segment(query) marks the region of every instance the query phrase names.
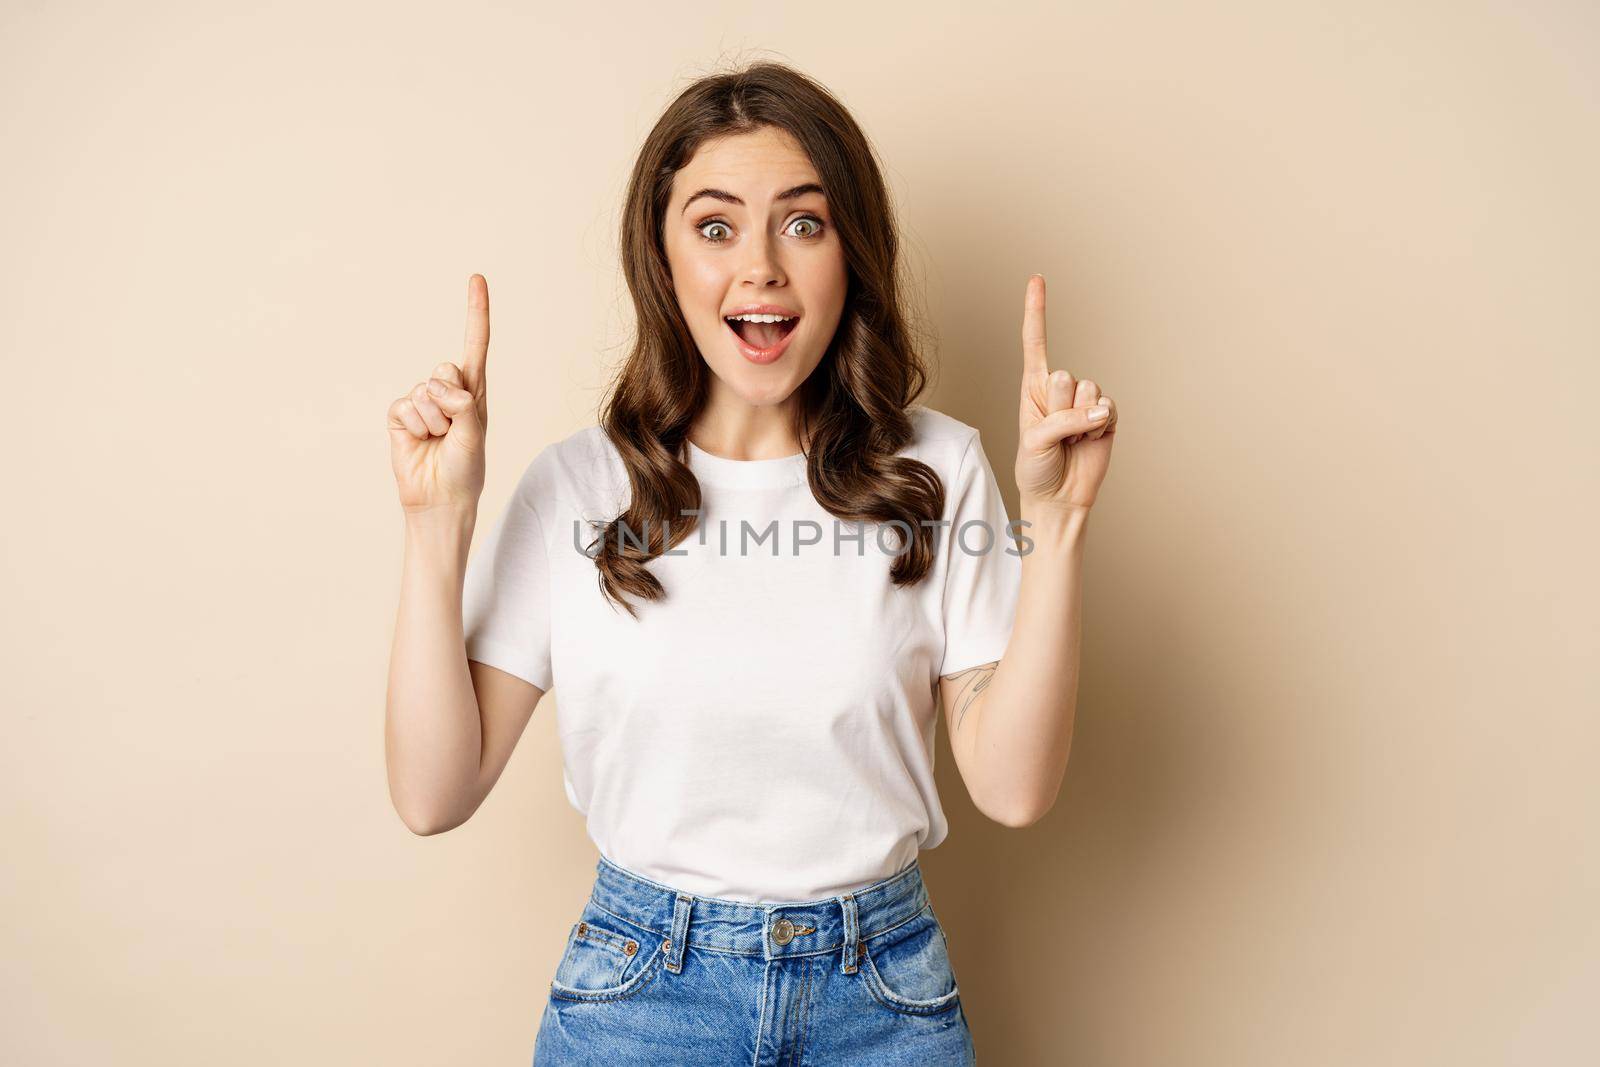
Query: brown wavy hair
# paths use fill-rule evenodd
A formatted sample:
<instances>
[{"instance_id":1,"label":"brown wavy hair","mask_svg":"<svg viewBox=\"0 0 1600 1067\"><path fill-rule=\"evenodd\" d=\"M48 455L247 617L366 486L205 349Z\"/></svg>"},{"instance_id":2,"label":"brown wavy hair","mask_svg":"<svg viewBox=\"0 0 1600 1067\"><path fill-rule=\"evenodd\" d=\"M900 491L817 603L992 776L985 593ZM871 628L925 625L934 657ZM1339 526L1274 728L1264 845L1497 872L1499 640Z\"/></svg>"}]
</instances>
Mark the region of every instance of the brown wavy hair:
<instances>
[{"instance_id":1,"label":"brown wavy hair","mask_svg":"<svg viewBox=\"0 0 1600 1067\"><path fill-rule=\"evenodd\" d=\"M839 325L821 361L800 387L796 433L806 453L808 486L819 504L839 520L897 524L891 579L899 587L924 579L934 561L934 530L927 526L942 516L945 490L931 466L896 454L914 435L908 409L927 384L927 369L911 341L898 268L899 242L886 186L869 140L843 105L814 79L780 63L764 61L698 79L674 98L648 135L632 169L621 227L621 260L636 312L637 336L603 403L600 424L624 462L633 494L625 512L608 522L591 524L600 531L586 551L595 561L603 595L638 617L622 593L656 601L665 590L646 564L693 533L702 493L683 452L687 433L706 400L712 372L700 354L677 302L663 240L672 178L707 140L774 127L786 130L799 142L819 175L848 265L847 295Z\"/></svg>"}]
</instances>

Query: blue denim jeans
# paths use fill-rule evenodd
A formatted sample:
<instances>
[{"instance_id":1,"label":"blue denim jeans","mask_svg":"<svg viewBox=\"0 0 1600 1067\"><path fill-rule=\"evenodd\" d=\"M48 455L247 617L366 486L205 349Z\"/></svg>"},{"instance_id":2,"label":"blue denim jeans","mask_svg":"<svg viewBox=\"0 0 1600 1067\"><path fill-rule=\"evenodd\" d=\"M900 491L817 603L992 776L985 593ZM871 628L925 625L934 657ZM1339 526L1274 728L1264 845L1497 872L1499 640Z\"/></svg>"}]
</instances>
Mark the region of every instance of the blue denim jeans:
<instances>
[{"instance_id":1,"label":"blue denim jeans","mask_svg":"<svg viewBox=\"0 0 1600 1067\"><path fill-rule=\"evenodd\" d=\"M601 855L593 890L570 934L555 974L535 1044L533 1067L575 1065L704 1067L793 1067L869 1063L884 1067L974 1064L975 1054L944 938L916 862L889 878L835 898L780 904L753 904L690 894L630 873Z\"/></svg>"}]
</instances>

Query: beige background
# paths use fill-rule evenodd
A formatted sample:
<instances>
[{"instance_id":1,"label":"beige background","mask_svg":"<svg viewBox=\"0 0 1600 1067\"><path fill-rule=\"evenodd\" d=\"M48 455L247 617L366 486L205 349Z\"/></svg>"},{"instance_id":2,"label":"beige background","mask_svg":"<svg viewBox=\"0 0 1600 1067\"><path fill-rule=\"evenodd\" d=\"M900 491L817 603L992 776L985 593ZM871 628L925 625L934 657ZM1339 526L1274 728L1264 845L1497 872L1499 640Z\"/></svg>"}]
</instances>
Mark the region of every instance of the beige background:
<instances>
[{"instance_id":1,"label":"beige background","mask_svg":"<svg viewBox=\"0 0 1600 1067\"><path fill-rule=\"evenodd\" d=\"M953 835L924 858L983 1063L1101 1065L1579 1064L1600 1058L1591 1012L1600 990L1596 569L1600 17L1591 3L1464 2L968 5L631 6L540 14L503 5L281 4L225 14L213 6L12 3L0 8L0 324L6 404L4 863L0 1061L18 1064L525 1064L552 970L593 874L594 850L562 794L551 704L537 714L499 787L469 824L436 839L413 838L388 805L382 756L383 696L402 541L383 424L386 405L459 347L466 275L483 271L494 296L490 477L480 527L537 449L587 423L631 322L614 252L623 180L640 139L673 93L721 60L770 56L800 65L839 93L886 157L942 372L929 403L981 428L1010 500L1021 295L1030 271L1047 274L1052 364L1097 380L1121 405L1121 441L1089 534L1080 725L1060 803L1037 827L1011 832L976 815L941 739L939 774Z\"/></svg>"}]
</instances>

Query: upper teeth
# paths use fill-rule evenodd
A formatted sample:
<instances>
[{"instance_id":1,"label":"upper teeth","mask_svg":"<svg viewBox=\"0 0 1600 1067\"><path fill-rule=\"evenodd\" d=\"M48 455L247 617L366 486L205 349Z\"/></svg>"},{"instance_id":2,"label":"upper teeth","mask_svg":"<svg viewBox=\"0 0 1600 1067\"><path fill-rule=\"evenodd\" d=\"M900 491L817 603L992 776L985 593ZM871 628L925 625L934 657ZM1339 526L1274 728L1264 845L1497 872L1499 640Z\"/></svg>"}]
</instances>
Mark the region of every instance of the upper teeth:
<instances>
[{"instance_id":1,"label":"upper teeth","mask_svg":"<svg viewBox=\"0 0 1600 1067\"><path fill-rule=\"evenodd\" d=\"M738 320L762 323L775 323L785 321L792 321L792 317L770 314L740 314L727 317L731 320Z\"/></svg>"}]
</instances>

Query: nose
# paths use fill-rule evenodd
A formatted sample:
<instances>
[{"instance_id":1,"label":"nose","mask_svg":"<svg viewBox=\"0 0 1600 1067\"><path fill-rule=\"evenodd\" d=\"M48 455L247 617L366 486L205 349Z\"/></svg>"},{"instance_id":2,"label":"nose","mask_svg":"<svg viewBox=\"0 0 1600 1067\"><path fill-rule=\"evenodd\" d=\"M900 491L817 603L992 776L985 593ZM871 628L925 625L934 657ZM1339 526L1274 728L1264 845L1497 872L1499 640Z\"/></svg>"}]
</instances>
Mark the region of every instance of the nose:
<instances>
[{"instance_id":1,"label":"nose","mask_svg":"<svg viewBox=\"0 0 1600 1067\"><path fill-rule=\"evenodd\" d=\"M744 246L746 258L741 267L740 273L743 281L756 285L782 285L784 281L781 265L778 261L776 242L769 234L758 232L753 234Z\"/></svg>"}]
</instances>

